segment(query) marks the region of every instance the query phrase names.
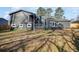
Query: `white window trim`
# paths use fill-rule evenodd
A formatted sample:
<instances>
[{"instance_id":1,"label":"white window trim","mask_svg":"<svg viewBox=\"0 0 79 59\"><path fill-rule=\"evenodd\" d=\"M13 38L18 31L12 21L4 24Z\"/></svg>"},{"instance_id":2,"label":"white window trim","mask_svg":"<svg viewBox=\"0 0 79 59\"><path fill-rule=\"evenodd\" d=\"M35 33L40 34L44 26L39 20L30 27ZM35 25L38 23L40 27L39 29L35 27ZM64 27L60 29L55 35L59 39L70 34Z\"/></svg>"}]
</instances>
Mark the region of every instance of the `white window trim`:
<instances>
[{"instance_id":1,"label":"white window trim","mask_svg":"<svg viewBox=\"0 0 79 59\"><path fill-rule=\"evenodd\" d=\"M23 27L23 24L19 24L19 27Z\"/></svg>"},{"instance_id":2,"label":"white window trim","mask_svg":"<svg viewBox=\"0 0 79 59\"><path fill-rule=\"evenodd\" d=\"M11 24L11 27L15 27L13 28L17 27L16 24Z\"/></svg>"},{"instance_id":3,"label":"white window trim","mask_svg":"<svg viewBox=\"0 0 79 59\"><path fill-rule=\"evenodd\" d=\"M28 28L33 26L32 25L31 23L27 23L27 26Z\"/></svg>"}]
</instances>

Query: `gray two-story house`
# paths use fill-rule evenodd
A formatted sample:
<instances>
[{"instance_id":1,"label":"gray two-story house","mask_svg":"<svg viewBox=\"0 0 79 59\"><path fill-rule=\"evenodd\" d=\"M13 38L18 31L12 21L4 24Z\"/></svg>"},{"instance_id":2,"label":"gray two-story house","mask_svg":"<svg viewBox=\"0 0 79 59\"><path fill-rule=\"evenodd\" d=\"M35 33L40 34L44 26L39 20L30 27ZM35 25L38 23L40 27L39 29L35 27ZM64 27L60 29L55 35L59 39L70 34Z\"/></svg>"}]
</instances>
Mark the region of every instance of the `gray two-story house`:
<instances>
[{"instance_id":1,"label":"gray two-story house","mask_svg":"<svg viewBox=\"0 0 79 59\"><path fill-rule=\"evenodd\" d=\"M35 25L38 21L36 20L38 20L36 14L34 14L34 13L22 10L20 10L10 13L11 21L10 19L10 24L12 28L23 29L31 28L30 29L32 28L33 29Z\"/></svg>"}]
</instances>

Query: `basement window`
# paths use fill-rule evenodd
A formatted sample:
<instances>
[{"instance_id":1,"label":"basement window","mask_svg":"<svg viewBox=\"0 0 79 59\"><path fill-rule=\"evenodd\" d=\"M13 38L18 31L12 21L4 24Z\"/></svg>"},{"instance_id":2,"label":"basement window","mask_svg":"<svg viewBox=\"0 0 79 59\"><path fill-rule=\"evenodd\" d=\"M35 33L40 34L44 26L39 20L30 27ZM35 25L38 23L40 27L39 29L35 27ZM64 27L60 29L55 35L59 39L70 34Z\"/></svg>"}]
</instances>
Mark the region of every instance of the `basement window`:
<instances>
[{"instance_id":1,"label":"basement window","mask_svg":"<svg viewBox=\"0 0 79 59\"><path fill-rule=\"evenodd\" d=\"M19 24L19 27L23 27L23 24Z\"/></svg>"},{"instance_id":2,"label":"basement window","mask_svg":"<svg viewBox=\"0 0 79 59\"><path fill-rule=\"evenodd\" d=\"M16 24L10 24L12 25L10 26L15 28L16 26Z\"/></svg>"},{"instance_id":3,"label":"basement window","mask_svg":"<svg viewBox=\"0 0 79 59\"><path fill-rule=\"evenodd\" d=\"M32 25L33 24L29 23L28 22L27 27L32 27Z\"/></svg>"}]
</instances>

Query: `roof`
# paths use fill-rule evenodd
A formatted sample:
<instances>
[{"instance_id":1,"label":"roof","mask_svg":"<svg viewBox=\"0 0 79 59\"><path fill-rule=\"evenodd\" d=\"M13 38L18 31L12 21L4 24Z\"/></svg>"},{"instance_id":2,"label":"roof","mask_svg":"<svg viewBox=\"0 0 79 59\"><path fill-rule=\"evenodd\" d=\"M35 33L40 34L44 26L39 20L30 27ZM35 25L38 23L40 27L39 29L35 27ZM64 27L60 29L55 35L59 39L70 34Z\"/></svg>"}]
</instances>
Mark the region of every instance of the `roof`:
<instances>
[{"instance_id":1,"label":"roof","mask_svg":"<svg viewBox=\"0 0 79 59\"><path fill-rule=\"evenodd\" d=\"M23 10L20 10L13 12L8 15L10 15L23 11L21 12L31 13L29 14L34 14L35 16L35 13L30 12Z\"/></svg>"},{"instance_id":2,"label":"roof","mask_svg":"<svg viewBox=\"0 0 79 59\"><path fill-rule=\"evenodd\" d=\"M50 18L46 18L52 21L58 21L65 22L69 22L71 21L66 19L62 19Z\"/></svg>"},{"instance_id":3,"label":"roof","mask_svg":"<svg viewBox=\"0 0 79 59\"><path fill-rule=\"evenodd\" d=\"M0 18L0 25L8 24L8 21L5 19L4 18Z\"/></svg>"},{"instance_id":4,"label":"roof","mask_svg":"<svg viewBox=\"0 0 79 59\"><path fill-rule=\"evenodd\" d=\"M73 21L72 23L79 23L79 20L75 20L77 21Z\"/></svg>"}]
</instances>

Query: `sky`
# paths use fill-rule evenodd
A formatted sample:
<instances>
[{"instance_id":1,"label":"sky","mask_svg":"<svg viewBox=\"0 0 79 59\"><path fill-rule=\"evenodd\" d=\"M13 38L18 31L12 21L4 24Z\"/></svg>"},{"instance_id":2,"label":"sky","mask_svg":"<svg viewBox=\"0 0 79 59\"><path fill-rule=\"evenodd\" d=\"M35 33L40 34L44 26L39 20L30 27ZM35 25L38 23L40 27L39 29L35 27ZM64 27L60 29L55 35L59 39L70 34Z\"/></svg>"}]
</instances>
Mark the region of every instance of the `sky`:
<instances>
[{"instance_id":1,"label":"sky","mask_svg":"<svg viewBox=\"0 0 79 59\"><path fill-rule=\"evenodd\" d=\"M0 17L2 17L8 20L10 19L9 13L13 12L14 11L22 9L23 10L31 12L36 13L36 10L39 8L37 7L0 7ZM64 15L67 19L71 20L69 19L76 18L79 14L79 8L77 7L62 7L64 11ZM52 15L56 12L54 12L57 7L51 7L53 11L52 14ZM46 7L45 6L45 8L46 8Z\"/></svg>"}]
</instances>

